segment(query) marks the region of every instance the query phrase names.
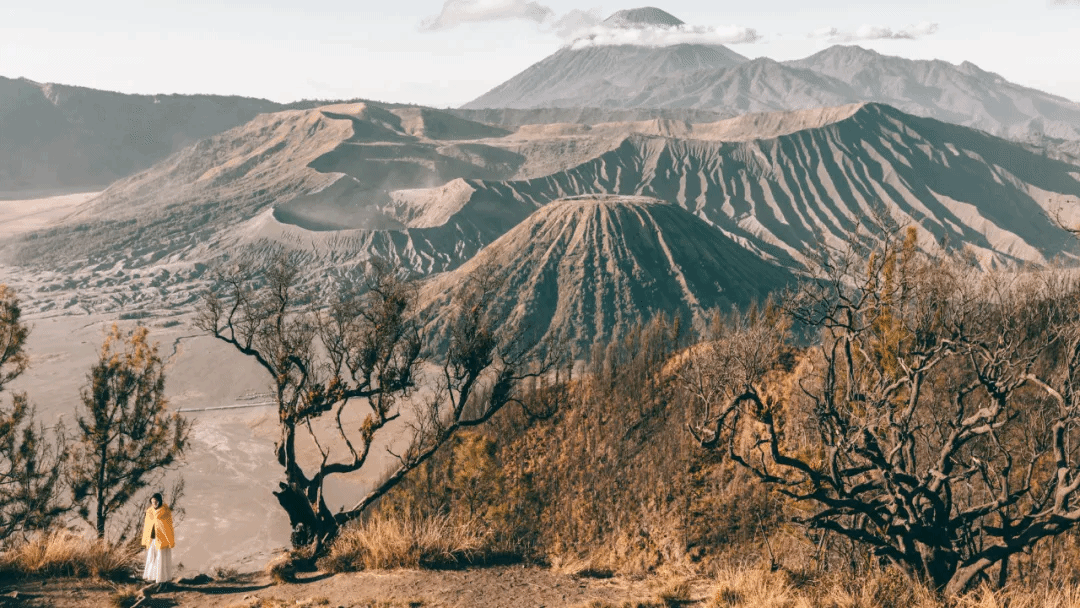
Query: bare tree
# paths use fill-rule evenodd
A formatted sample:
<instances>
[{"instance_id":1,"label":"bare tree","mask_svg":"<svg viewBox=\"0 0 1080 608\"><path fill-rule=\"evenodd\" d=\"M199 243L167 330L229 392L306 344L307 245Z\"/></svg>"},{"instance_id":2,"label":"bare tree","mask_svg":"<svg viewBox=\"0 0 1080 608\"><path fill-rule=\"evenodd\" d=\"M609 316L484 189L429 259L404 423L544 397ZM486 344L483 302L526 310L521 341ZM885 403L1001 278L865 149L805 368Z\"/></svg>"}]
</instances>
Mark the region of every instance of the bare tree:
<instances>
[{"instance_id":1,"label":"bare tree","mask_svg":"<svg viewBox=\"0 0 1080 608\"><path fill-rule=\"evenodd\" d=\"M399 278L389 264L373 261L364 286L343 288L336 294L316 298L300 292L298 265L283 255L262 272L244 266L219 274L220 291L207 293L197 326L257 361L271 377L279 414L280 435L275 450L286 477L274 494L291 519L294 546L311 545L317 555L343 524L359 515L428 458L459 429L481 424L514 399L518 382L545 373L549 365L527 366L527 348L506 348L515 341L499 341L488 310L492 287L489 273L480 273L454 305L459 307L447 350L439 357L444 363L432 397L415 406L411 442L393 469L353 505L334 514L326 503L323 491L327 477L358 472L368 464L372 448L389 436L388 425L402 417L403 404L411 402L423 357L420 325L414 316L415 286ZM301 464L296 448L297 432L307 432L320 456L313 462ZM344 422L359 404L366 406L362 424L355 430Z\"/></svg>"},{"instance_id":2,"label":"bare tree","mask_svg":"<svg viewBox=\"0 0 1080 608\"><path fill-rule=\"evenodd\" d=\"M170 414L164 394L165 386L164 364L157 351L157 344L149 342L147 329L140 327L127 334L114 325L103 342L98 360L89 372L86 385L81 392L82 408L77 418L79 432L70 454L69 481L80 516L95 527L98 538L104 538L108 518L124 507L140 490L160 480L160 474L173 466L182 457L188 441L190 423L177 413Z\"/></svg>"},{"instance_id":3,"label":"bare tree","mask_svg":"<svg viewBox=\"0 0 1080 608\"><path fill-rule=\"evenodd\" d=\"M714 342L691 349L680 375L701 416L691 431L703 447L716 449L797 503L809 505L795 519L810 527L839 534L947 594L959 593L996 566L1004 582L1009 557L1074 526L1080 518L1080 465L1077 461L1080 436L1080 286L1061 272L981 273L960 259L928 260L916 253L913 229L901 244L891 239L868 255L829 253L820 260L821 275L788 295L768 314L732 316ZM792 321L810 337L810 346L802 346L789 328Z\"/></svg>"},{"instance_id":4,"label":"bare tree","mask_svg":"<svg viewBox=\"0 0 1080 608\"><path fill-rule=\"evenodd\" d=\"M14 534L45 528L68 509L59 502L59 492L65 443L62 429L56 429L50 441L49 433L35 422L35 413L25 393L12 393L10 405L0 401L0 542ZM29 359L24 349L30 330L21 318L21 310L15 291L0 283L0 397L8 384L27 370Z\"/></svg>"}]
</instances>

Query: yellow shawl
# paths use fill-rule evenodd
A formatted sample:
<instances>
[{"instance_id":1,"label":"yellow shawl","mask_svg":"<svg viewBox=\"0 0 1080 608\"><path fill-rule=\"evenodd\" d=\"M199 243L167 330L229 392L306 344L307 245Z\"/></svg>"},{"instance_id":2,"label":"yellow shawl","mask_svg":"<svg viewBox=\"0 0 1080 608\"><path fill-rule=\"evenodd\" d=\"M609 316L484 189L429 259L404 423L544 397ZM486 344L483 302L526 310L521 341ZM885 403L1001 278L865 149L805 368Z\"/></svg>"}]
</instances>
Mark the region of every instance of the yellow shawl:
<instances>
[{"instance_id":1,"label":"yellow shawl","mask_svg":"<svg viewBox=\"0 0 1080 608\"><path fill-rule=\"evenodd\" d=\"M159 549L175 547L175 539L172 520L172 513L168 506L164 505L156 509L152 506L147 507L142 538L142 545L148 547L151 542L151 531L154 531L154 540Z\"/></svg>"}]
</instances>

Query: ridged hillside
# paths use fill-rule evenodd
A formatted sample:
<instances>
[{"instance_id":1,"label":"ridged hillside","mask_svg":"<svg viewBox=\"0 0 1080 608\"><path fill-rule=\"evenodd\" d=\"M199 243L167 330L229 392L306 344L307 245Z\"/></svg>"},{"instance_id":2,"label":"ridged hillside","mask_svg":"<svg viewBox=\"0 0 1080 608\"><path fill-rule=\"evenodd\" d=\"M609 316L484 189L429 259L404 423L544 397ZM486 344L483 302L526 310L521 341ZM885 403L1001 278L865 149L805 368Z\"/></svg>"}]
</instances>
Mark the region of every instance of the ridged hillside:
<instances>
[{"instance_id":1,"label":"ridged hillside","mask_svg":"<svg viewBox=\"0 0 1080 608\"><path fill-rule=\"evenodd\" d=\"M900 225L913 224L923 229L922 247L931 251L940 243L969 248L988 266L1046 262L1060 255L1075 255L1075 240L1054 223L1055 214L1070 222L1080 221L1080 168L979 131L908 115L881 104L863 104L842 109L814 110L777 116L745 117L712 126L694 125L694 135L715 136L721 140L630 136L619 147L573 169L533 180L478 184L474 199L501 200L507 209L524 201L538 206L565 196L599 193L650 196L674 202L715 225L749 249L784 265L798 266L804 251L817 247L821 238L839 247L858 226L874 228L876 215L886 215ZM748 140L745 122L758 122L764 138Z\"/></svg>"},{"instance_id":2,"label":"ridged hillside","mask_svg":"<svg viewBox=\"0 0 1080 608\"><path fill-rule=\"evenodd\" d=\"M662 312L680 319L687 326L703 327L709 311L745 305L754 300L764 300L770 292L791 283L793 275L754 256L702 220L675 205L651 198L601 195L559 200L544 206L454 271L431 278L421 290L421 308L442 331L456 313L450 303L459 289L479 273L491 272L497 286L492 307L500 328L525 327L533 336L565 340L572 351L581 355L597 340L607 340Z\"/></svg>"},{"instance_id":3,"label":"ridged hillside","mask_svg":"<svg viewBox=\"0 0 1080 608\"><path fill-rule=\"evenodd\" d=\"M796 272L804 267L805 253L826 244L845 246L853 232L869 242L890 225L918 225L923 250L968 247L985 267L1044 264L1060 256L1076 257L1076 239L1056 225L1055 218L1080 226L1080 165L983 132L914 116L880 104L857 104L797 112L748 115L714 123L696 124L666 120L606 124L527 126L500 138L475 123L458 124L435 140L426 135L433 119L372 106L351 105L267 115L243 127L199 143L145 172L119 183L80 209L68 222L20 241L8 249L9 258L34 268L61 271L60 281L72 288L100 283L104 274L119 287L108 306L164 297L162 289L137 293L121 288L128 272L164 264L199 264L243 254L261 257L282 246L299 254L314 281L331 281L371 256L386 257L423 276L456 268L546 204L570 196L608 194L651 197L675 204L715 227L751 253ZM183 276L173 269L170 282Z\"/></svg>"}]
</instances>

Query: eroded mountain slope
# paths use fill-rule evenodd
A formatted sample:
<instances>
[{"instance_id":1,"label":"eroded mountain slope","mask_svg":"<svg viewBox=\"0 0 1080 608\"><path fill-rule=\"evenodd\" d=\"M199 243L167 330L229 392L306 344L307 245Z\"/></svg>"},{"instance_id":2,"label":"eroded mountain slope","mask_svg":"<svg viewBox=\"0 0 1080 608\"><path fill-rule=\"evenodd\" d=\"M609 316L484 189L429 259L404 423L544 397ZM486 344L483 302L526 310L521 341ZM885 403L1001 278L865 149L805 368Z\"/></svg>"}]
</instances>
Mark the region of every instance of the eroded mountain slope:
<instances>
[{"instance_id":1,"label":"eroded mountain slope","mask_svg":"<svg viewBox=\"0 0 1080 608\"><path fill-rule=\"evenodd\" d=\"M457 292L478 277L496 286L490 296L497 325L507 331L522 327L533 339L562 341L576 354L584 354L597 339L603 342L660 313L678 318L687 327L703 328L712 310L743 306L793 282L792 274L749 253L711 226L676 205L647 197L599 195L557 200L541 208L454 271L438 275L426 282L421 291L421 309L443 338L457 311L451 304Z\"/></svg>"},{"instance_id":2,"label":"eroded mountain slope","mask_svg":"<svg viewBox=\"0 0 1080 608\"><path fill-rule=\"evenodd\" d=\"M854 230L870 241L884 223L919 225L923 248L932 252L942 245L970 248L986 267L1047 262L1059 256L1075 256L1075 239L1056 225L1055 217L1080 225L1080 166L983 132L910 115L877 103L741 117L713 123L655 120L630 123L528 126L506 134L481 125L357 104L266 115L245 126L199 143L144 173L125 180L83 207L73 221L13 245L14 254L21 263L61 270L69 287L109 280L119 286L129 279L113 276L167 264L201 264L242 254L261 257L282 246L300 254L314 279L329 281L371 256L385 257L423 275L454 269L548 203L569 196L607 194L647 196L674 203L711 224L752 253L795 271L802 267L805 252L826 243L843 246ZM118 292L112 305L154 299L169 285L152 292ZM444 121L438 140L427 137L431 121ZM173 284L187 276L172 269Z\"/></svg>"}]
</instances>

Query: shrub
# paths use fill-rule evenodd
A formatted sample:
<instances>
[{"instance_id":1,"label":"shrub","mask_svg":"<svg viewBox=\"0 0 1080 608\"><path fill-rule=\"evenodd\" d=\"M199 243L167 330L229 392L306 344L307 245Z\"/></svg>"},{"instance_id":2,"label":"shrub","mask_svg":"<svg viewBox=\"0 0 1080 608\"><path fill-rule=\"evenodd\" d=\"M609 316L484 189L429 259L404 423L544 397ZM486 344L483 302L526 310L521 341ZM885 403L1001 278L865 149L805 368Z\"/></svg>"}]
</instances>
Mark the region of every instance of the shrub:
<instances>
[{"instance_id":1,"label":"shrub","mask_svg":"<svg viewBox=\"0 0 1080 608\"><path fill-rule=\"evenodd\" d=\"M448 567L481 560L489 551L489 537L475 522L456 524L447 516L418 516L407 513L399 517L380 512L366 521L352 524L343 529L331 547L329 554L319 562L321 568L334 572L358 571L363 569L430 568Z\"/></svg>"}]
</instances>

